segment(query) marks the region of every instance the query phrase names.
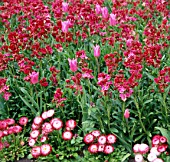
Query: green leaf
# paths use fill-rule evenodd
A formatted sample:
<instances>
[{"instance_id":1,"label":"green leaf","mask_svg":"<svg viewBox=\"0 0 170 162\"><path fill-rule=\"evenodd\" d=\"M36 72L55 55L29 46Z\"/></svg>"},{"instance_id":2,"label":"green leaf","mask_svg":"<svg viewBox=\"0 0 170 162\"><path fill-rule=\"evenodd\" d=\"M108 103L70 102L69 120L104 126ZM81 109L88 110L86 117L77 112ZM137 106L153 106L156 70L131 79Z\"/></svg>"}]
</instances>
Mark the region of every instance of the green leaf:
<instances>
[{"instance_id":1,"label":"green leaf","mask_svg":"<svg viewBox=\"0 0 170 162\"><path fill-rule=\"evenodd\" d=\"M167 129L159 127L155 127L155 129L159 130L163 136L165 136L167 139L168 144L170 145L170 131L167 130Z\"/></svg>"},{"instance_id":2,"label":"green leaf","mask_svg":"<svg viewBox=\"0 0 170 162\"><path fill-rule=\"evenodd\" d=\"M123 162L130 156L132 155L129 153L125 155L121 161L122 162Z\"/></svg>"}]
</instances>

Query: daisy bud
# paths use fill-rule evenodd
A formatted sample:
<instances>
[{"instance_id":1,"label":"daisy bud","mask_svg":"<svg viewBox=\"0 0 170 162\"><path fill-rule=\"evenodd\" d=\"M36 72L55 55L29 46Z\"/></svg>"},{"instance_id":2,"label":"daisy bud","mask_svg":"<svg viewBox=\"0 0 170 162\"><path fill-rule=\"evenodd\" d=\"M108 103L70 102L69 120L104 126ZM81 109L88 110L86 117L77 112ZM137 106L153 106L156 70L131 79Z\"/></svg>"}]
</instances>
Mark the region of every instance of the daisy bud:
<instances>
[{"instance_id":1,"label":"daisy bud","mask_svg":"<svg viewBox=\"0 0 170 162\"><path fill-rule=\"evenodd\" d=\"M114 151L114 147L111 145L107 145L104 147L104 151L102 151L106 154L110 154Z\"/></svg>"},{"instance_id":2,"label":"daisy bud","mask_svg":"<svg viewBox=\"0 0 170 162\"><path fill-rule=\"evenodd\" d=\"M98 138L98 143L101 144L105 144L107 140L105 135L100 135Z\"/></svg>"},{"instance_id":3,"label":"daisy bud","mask_svg":"<svg viewBox=\"0 0 170 162\"><path fill-rule=\"evenodd\" d=\"M147 144L141 143L143 144L140 144L139 148L139 152L142 154L144 154L148 152L149 150L149 146Z\"/></svg>"},{"instance_id":4,"label":"daisy bud","mask_svg":"<svg viewBox=\"0 0 170 162\"><path fill-rule=\"evenodd\" d=\"M98 145L96 144L92 144L88 147L88 151L93 154L97 153L98 151Z\"/></svg>"},{"instance_id":5,"label":"daisy bud","mask_svg":"<svg viewBox=\"0 0 170 162\"><path fill-rule=\"evenodd\" d=\"M31 155L35 158L37 158L41 155L41 151L40 146L35 146L37 147L33 147L31 151Z\"/></svg>"},{"instance_id":6,"label":"daisy bud","mask_svg":"<svg viewBox=\"0 0 170 162\"><path fill-rule=\"evenodd\" d=\"M38 137L40 133L39 130L34 130L30 133L30 137L34 139Z\"/></svg>"},{"instance_id":7,"label":"daisy bud","mask_svg":"<svg viewBox=\"0 0 170 162\"><path fill-rule=\"evenodd\" d=\"M95 137L99 137L101 133L100 132L99 130L95 130L90 133Z\"/></svg>"},{"instance_id":8,"label":"daisy bud","mask_svg":"<svg viewBox=\"0 0 170 162\"><path fill-rule=\"evenodd\" d=\"M136 154L135 157L135 162L143 162L143 160L144 160L142 155L140 154Z\"/></svg>"},{"instance_id":9,"label":"daisy bud","mask_svg":"<svg viewBox=\"0 0 170 162\"><path fill-rule=\"evenodd\" d=\"M163 136L160 137L160 142L162 143L166 143L167 142L167 138Z\"/></svg>"},{"instance_id":10,"label":"daisy bud","mask_svg":"<svg viewBox=\"0 0 170 162\"><path fill-rule=\"evenodd\" d=\"M98 152L103 152L105 147L105 145L103 145L99 144L98 147Z\"/></svg>"},{"instance_id":11,"label":"daisy bud","mask_svg":"<svg viewBox=\"0 0 170 162\"><path fill-rule=\"evenodd\" d=\"M43 144L40 148L42 157L43 156L46 156L50 154L52 150L52 149L51 145L47 144Z\"/></svg>"},{"instance_id":12,"label":"daisy bud","mask_svg":"<svg viewBox=\"0 0 170 162\"><path fill-rule=\"evenodd\" d=\"M165 162L160 158L156 158L156 159L151 162Z\"/></svg>"},{"instance_id":13,"label":"daisy bud","mask_svg":"<svg viewBox=\"0 0 170 162\"><path fill-rule=\"evenodd\" d=\"M35 117L33 122L34 122L35 125L40 125L43 121L43 120L40 116L36 116L38 117Z\"/></svg>"},{"instance_id":14,"label":"daisy bud","mask_svg":"<svg viewBox=\"0 0 170 162\"><path fill-rule=\"evenodd\" d=\"M71 119L66 122L66 127L69 127L72 131L76 126L76 121Z\"/></svg>"},{"instance_id":15,"label":"daisy bud","mask_svg":"<svg viewBox=\"0 0 170 162\"><path fill-rule=\"evenodd\" d=\"M157 158L157 156L153 153L149 153L147 157L148 161L151 162Z\"/></svg>"},{"instance_id":16,"label":"daisy bud","mask_svg":"<svg viewBox=\"0 0 170 162\"><path fill-rule=\"evenodd\" d=\"M26 117L21 117L19 120L19 124L25 126L27 124L28 120L28 118Z\"/></svg>"},{"instance_id":17,"label":"daisy bud","mask_svg":"<svg viewBox=\"0 0 170 162\"><path fill-rule=\"evenodd\" d=\"M87 144L89 144L93 142L94 140L94 136L90 133L91 134L86 134L84 137L84 142Z\"/></svg>"},{"instance_id":18,"label":"daisy bud","mask_svg":"<svg viewBox=\"0 0 170 162\"><path fill-rule=\"evenodd\" d=\"M111 134L107 135L106 139L107 137L107 143L110 144L114 144L116 141L116 136L114 134Z\"/></svg>"},{"instance_id":19,"label":"daisy bud","mask_svg":"<svg viewBox=\"0 0 170 162\"><path fill-rule=\"evenodd\" d=\"M65 131L64 133L63 131L62 138L65 140L71 140L73 136L73 135L71 131Z\"/></svg>"},{"instance_id":20,"label":"daisy bud","mask_svg":"<svg viewBox=\"0 0 170 162\"><path fill-rule=\"evenodd\" d=\"M138 153L139 151L140 144L135 144L133 147L133 151L134 153Z\"/></svg>"},{"instance_id":21,"label":"daisy bud","mask_svg":"<svg viewBox=\"0 0 170 162\"><path fill-rule=\"evenodd\" d=\"M54 110L52 109L50 110L48 110L47 113L47 117L49 118L53 116L54 114Z\"/></svg>"},{"instance_id":22,"label":"daisy bud","mask_svg":"<svg viewBox=\"0 0 170 162\"><path fill-rule=\"evenodd\" d=\"M150 153L152 153L156 155L157 156L158 156L162 153L158 151L157 147L153 147L150 149Z\"/></svg>"}]
</instances>

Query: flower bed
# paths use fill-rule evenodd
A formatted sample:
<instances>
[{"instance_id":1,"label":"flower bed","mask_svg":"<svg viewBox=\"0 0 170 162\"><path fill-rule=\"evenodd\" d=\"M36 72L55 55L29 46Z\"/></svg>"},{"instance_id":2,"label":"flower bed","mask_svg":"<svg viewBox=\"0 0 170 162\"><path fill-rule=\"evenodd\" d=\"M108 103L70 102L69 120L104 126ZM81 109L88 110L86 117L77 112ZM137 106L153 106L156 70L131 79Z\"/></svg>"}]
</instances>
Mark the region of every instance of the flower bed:
<instances>
[{"instance_id":1,"label":"flower bed","mask_svg":"<svg viewBox=\"0 0 170 162\"><path fill-rule=\"evenodd\" d=\"M123 0L56 0L52 1L32 0L3 0L0 4L0 80L0 158L2 162L15 161L26 157L35 161L59 161L102 162L124 162L133 160L137 162L149 161L154 162L170 161L170 77L169 18L169 10L168 1L164 0L141 1Z\"/></svg>"}]
</instances>

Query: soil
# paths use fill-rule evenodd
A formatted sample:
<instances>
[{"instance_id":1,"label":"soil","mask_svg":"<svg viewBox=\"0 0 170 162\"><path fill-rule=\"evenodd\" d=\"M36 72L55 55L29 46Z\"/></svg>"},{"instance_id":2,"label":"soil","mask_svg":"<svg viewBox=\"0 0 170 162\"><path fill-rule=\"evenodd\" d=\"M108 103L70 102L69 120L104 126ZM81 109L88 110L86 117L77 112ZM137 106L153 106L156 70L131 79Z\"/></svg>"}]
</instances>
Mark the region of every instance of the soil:
<instances>
[{"instance_id":1,"label":"soil","mask_svg":"<svg viewBox=\"0 0 170 162\"><path fill-rule=\"evenodd\" d=\"M22 159L16 162L33 162L33 161L26 158L25 158L23 159Z\"/></svg>"}]
</instances>

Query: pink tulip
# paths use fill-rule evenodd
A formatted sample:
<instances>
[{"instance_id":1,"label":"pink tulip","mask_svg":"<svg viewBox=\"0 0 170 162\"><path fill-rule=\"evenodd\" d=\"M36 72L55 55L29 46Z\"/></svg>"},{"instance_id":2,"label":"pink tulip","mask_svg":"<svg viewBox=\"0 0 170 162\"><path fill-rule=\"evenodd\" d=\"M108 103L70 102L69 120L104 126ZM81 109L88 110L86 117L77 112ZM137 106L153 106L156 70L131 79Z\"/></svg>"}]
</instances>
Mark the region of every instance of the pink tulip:
<instances>
[{"instance_id":1,"label":"pink tulip","mask_svg":"<svg viewBox=\"0 0 170 162\"><path fill-rule=\"evenodd\" d=\"M72 61L69 57L68 59L70 68L70 70L74 72L77 71L78 67L77 66L77 59L72 59Z\"/></svg>"},{"instance_id":2,"label":"pink tulip","mask_svg":"<svg viewBox=\"0 0 170 162\"><path fill-rule=\"evenodd\" d=\"M67 33L69 28L70 22L69 21L66 21L62 22L62 31L65 33Z\"/></svg>"},{"instance_id":3,"label":"pink tulip","mask_svg":"<svg viewBox=\"0 0 170 162\"><path fill-rule=\"evenodd\" d=\"M64 2L62 2L62 10L63 12L67 12L68 10L68 3Z\"/></svg>"},{"instance_id":4,"label":"pink tulip","mask_svg":"<svg viewBox=\"0 0 170 162\"><path fill-rule=\"evenodd\" d=\"M98 4L96 4L95 9L95 11L97 15L101 13L101 6Z\"/></svg>"},{"instance_id":5,"label":"pink tulip","mask_svg":"<svg viewBox=\"0 0 170 162\"><path fill-rule=\"evenodd\" d=\"M109 17L110 24L111 26L115 26L117 24L116 15L117 14L110 14L110 19Z\"/></svg>"},{"instance_id":6,"label":"pink tulip","mask_svg":"<svg viewBox=\"0 0 170 162\"><path fill-rule=\"evenodd\" d=\"M107 7L103 7L101 8L102 16L105 20L106 19L110 16L109 15Z\"/></svg>"},{"instance_id":7,"label":"pink tulip","mask_svg":"<svg viewBox=\"0 0 170 162\"><path fill-rule=\"evenodd\" d=\"M97 46L93 47L94 51L94 55L95 57L99 57L100 55L100 46L99 45L95 45Z\"/></svg>"},{"instance_id":8,"label":"pink tulip","mask_svg":"<svg viewBox=\"0 0 170 162\"><path fill-rule=\"evenodd\" d=\"M34 84L38 83L38 81L39 73L37 72L33 72L29 75L31 80L30 80L32 84Z\"/></svg>"},{"instance_id":9,"label":"pink tulip","mask_svg":"<svg viewBox=\"0 0 170 162\"><path fill-rule=\"evenodd\" d=\"M129 109L126 109L124 113L124 117L128 119L130 116L130 114Z\"/></svg>"}]
</instances>

